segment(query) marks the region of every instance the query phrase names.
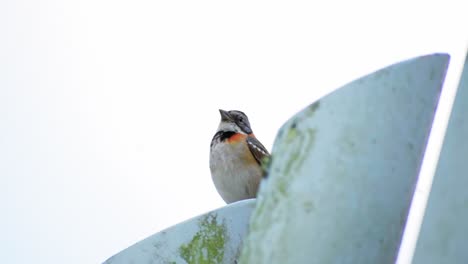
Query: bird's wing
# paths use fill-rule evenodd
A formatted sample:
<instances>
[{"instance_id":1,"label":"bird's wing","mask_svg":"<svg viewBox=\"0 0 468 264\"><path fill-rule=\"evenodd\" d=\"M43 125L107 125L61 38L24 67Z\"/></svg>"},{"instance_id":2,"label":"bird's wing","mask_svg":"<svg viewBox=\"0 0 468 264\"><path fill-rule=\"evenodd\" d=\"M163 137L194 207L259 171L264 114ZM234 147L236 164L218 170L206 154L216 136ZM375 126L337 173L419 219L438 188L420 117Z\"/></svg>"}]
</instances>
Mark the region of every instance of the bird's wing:
<instances>
[{"instance_id":1,"label":"bird's wing","mask_svg":"<svg viewBox=\"0 0 468 264\"><path fill-rule=\"evenodd\" d=\"M246 141L249 148L254 157L261 167L267 160L270 156L270 155L264 146L254 137L249 136Z\"/></svg>"}]
</instances>

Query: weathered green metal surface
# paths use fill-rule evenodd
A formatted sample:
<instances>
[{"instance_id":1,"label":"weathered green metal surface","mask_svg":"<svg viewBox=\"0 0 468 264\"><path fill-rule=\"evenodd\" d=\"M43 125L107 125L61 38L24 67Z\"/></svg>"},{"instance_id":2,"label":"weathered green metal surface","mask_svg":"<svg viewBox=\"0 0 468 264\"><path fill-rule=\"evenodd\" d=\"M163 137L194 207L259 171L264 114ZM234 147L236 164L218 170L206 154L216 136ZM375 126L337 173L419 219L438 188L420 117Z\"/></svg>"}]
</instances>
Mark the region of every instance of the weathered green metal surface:
<instances>
[{"instance_id":1,"label":"weathered green metal surface","mask_svg":"<svg viewBox=\"0 0 468 264\"><path fill-rule=\"evenodd\" d=\"M269 179L262 186L251 221L250 231L242 251L241 263L247 264L276 263L377 263L382 264L394 262L405 223L414 185L419 169L449 59L449 55L435 54L417 58L394 65L357 80L316 102L293 117L279 131L273 150L273 157L269 171Z\"/></svg>"},{"instance_id":2,"label":"weathered green metal surface","mask_svg":"<svg viewBox=\"0 0 468 264\"><path fill-rule=\"evenodd\" d=\"M460 263L468 263L468 148L468 57L467 57L455 100L439 160L424 218L414 256L413 263L419 264Z\"/></svg>"},{"instance_id":3,"label":"weathered green metal surface","mask_svg":"<svg viewBox=\"0 0 468 264\"><path fill-rule=\"evenodd\" d=\"M250 199L231 204L219 209L184 222L167 229L145 239L119 253L105 261L105 264L125 264L129 263L162 264L186 264L209 264L234 263L239 256L240 248L243 238L246 234L248 226L248 220L255 204L255 199Z\"/></svg>"}]
</instances>

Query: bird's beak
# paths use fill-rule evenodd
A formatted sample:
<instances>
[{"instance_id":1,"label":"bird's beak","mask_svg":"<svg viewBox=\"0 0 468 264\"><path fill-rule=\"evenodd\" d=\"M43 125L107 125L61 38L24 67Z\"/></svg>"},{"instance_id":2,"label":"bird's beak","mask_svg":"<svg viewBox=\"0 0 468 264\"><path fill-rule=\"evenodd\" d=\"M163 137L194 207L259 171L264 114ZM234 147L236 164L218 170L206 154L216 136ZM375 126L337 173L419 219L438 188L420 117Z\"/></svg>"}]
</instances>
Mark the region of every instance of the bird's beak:
<instances>
[{"instance_id":1,"label":"bird's beak","mask_svg":"<svg viewBox=\"0 0 468 264\"><path fill-rule=\"evenodd\" d=\"M225 111L226 110L219 109L219 111L221 115L221 120L223 121L227 121L232 120L230 115L229 112Z\"/></svg>"}]
</instances>

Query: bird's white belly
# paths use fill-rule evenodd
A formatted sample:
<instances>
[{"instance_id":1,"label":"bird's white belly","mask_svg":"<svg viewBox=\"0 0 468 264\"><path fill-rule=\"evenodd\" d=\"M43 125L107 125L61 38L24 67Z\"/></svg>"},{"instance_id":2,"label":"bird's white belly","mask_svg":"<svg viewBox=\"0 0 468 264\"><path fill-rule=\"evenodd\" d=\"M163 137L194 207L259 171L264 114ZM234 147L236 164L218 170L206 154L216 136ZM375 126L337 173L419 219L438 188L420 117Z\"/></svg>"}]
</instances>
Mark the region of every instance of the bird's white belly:
<instances>
[{"instance_id":1,"label":"bird's white belly","mask_svg":"<svg viewBox=\"0 0 468 264\"><path fill-rule=\"evenodd\" d=\"M245 154L252 155L246 144L239 143L237 144L229 144L222 142L213 146L210 155L210 168L213 181L218 192L227 203L231 203L240 200L251 198L255 198L257 193L259 183L262 177L262 171L260 167L252 157L248 158Z\"/></svg>"}]
</instances>

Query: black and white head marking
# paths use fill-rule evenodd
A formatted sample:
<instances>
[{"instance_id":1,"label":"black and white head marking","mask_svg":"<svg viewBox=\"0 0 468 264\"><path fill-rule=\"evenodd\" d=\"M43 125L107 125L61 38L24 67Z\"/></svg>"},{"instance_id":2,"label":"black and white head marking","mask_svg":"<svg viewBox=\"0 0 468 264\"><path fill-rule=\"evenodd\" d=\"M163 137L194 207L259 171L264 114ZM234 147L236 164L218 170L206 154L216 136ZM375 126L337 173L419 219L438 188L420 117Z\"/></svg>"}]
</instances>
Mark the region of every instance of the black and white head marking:
<instances>
[{"instance_id":1,"label":"black and white head marking","mask_svg":"<svg viewBox=\"0 0 468 264\"><path fill-rule=\"evenodd\" d=\"M232 131L238 133L247 134L251 134L252 132L248 118L243 112L237 110L225 111L220 109L221 118L221 122L218 128L218 131L224 130L225 131Z\"/></svg>"}]
</instances>

